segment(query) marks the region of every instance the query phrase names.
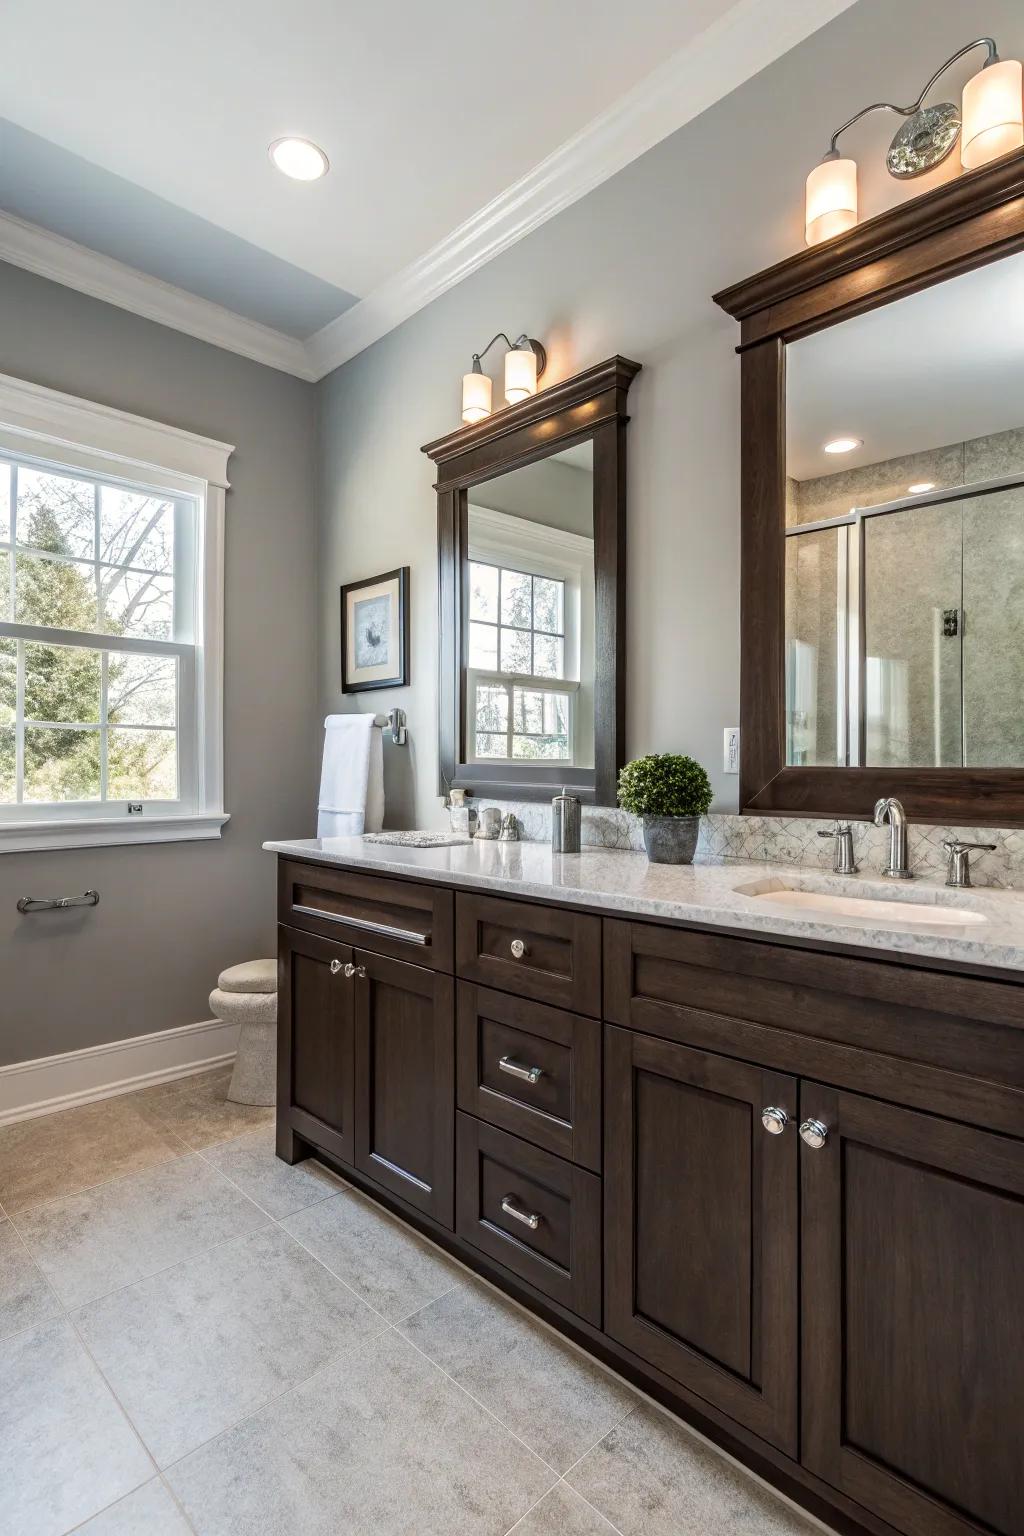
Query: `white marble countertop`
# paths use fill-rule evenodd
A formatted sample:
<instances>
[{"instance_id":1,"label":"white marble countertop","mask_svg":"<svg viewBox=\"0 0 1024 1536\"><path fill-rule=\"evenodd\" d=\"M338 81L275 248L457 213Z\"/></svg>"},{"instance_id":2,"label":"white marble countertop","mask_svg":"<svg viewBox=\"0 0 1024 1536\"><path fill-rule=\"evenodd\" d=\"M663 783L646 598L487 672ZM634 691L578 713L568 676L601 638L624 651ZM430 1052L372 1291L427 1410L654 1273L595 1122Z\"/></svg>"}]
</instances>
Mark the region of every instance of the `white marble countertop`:
<instances>
[{"instance_id":1,"label":"white marble countertop","mask_svg":"<svg viewBox=\"0 0 1024 1536\"><path fill-rule=\"evenodd\" d=\"M596 847L584 848L580 854L557 855L544 843L467 842L445 847L420 848L374 843L355 838L267 841L264 850L329 865L453 884L492 892L591 907L613 914L632 914L869 949L915 955L970 965L1024 971L1024 892L987 889L951 890L924 878L897 884L869 873L843 877L787 865L733 861L676 866L650 864L644 854ZM811 914L772 905L772 893L792 890L885 900L897 915L874 912L868 917ZM913 922L897 921L899 908L907 904L945 910L946 923L918 912ZM969 914L962 923L949 924L950 909Z\"/></svg>"}]
</instances>

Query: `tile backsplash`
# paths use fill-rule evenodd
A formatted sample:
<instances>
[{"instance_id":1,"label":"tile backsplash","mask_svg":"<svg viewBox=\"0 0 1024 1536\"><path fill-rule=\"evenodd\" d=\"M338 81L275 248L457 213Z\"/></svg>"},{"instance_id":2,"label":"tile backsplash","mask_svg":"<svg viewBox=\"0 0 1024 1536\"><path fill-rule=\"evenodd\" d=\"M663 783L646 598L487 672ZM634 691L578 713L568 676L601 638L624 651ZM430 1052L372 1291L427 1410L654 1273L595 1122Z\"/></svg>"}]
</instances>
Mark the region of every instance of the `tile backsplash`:
<instances>
[{"instance_id":1,"label":"tile backsplash","mask_svg":"<svg viewBox=\"0 0 1024 1536\"><path fill-rule=\"evenodd\" d=\"M769 862L832 869L833 845L816 834L833 826L833 820L711 814L702 818L697 859ZM995 843L996 852L971 854L972 877L976 886L1024 889L1024 829L997 829L981 826L941 827L909 823L909 858L914 874L944 880L947 860L941 842L953 836L969 842ZM615 808L583 807L582 845L643 851L642 819ZM854 821L853 834L856 861L864 872L881 872L888 858L889 830L865 821ZM477 810L487 804L499 805L502 812L515 812L523 839L534 841L550 840L551 806L542 802L504 802L475 800Z\"/></svg>"}]
</instances>

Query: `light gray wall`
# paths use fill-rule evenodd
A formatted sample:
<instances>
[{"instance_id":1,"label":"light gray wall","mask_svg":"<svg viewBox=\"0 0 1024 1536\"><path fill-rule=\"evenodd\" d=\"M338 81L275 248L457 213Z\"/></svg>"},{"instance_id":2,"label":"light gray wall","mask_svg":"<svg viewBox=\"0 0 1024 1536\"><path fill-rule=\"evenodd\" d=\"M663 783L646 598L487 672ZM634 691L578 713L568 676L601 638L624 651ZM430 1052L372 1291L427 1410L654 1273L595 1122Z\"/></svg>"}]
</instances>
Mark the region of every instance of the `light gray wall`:
<instances>
[{"instance_id":1,"label":"light gray wall","mask_svg":"<svg viewBox=\"0 0 1024 1536\"><path fill-rule=\"evenodd\" d=\"M830 130L869 100L911 98L942 59L976 35L993 32L1004 55L1019 56L1024 44L1024 14L1017 0L987 0L966 8L959 0L863 0L787 56L337 371L321 384L320 710L399 704L408 711L412 748L385 750L389 825L443 825L437 793L435 519L430 466L418 446L458 426L461 377L474 351L499 326L542 338L550 359L546 385L619 351L645 365L630 391L627 744L630 755L657 750L689 751L709 767L719 810L735 809L737 780L721 774L722 728L738 722L739 368L733 352L738 328L710 302L711 293L803 248L803 179L827 147ZM343 702L338 690L338 585L407 563L411 566L411 687ZM843 143L861 164L861 217L926 189L959 169L956 157L925 181L899 185L885 174L881 156L896 123L882 116L859 125ZM983 57L980 52L945 79L952 100Z\"/></svg>"},{"instance_id":2,"label":"light gray wall","mask_svg":"<svg viewBox=\"0 0 1024 1536\"><path fill-rule=\"evenodd\" d=\"M209 1019L208 994L223 966L275 951L274 859L259 849L263 838L311 834L315 827L314 550L313 498L315 395L312 386L2 264L0 271L0 371L238 445L230 461L226 520L225 795L231 818L220 841L26 854L0 854L0 1065ZM97 909L22 917L14 910L18 896L78 894L91 886L101 893Z\"/></svg>"}]
</instances>

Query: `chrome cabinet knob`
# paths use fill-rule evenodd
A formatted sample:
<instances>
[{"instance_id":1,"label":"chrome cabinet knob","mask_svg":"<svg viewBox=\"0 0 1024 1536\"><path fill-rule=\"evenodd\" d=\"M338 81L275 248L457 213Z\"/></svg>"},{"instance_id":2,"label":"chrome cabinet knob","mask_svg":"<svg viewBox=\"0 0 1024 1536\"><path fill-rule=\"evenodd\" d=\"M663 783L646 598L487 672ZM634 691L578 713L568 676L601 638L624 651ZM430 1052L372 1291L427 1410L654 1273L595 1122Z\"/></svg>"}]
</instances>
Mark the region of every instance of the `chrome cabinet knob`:
<instances>
[{"instance_id":1,"label":"chrome cabinet knob","mask_svg":"<svg viewBox=\"0 0 1024 1536\"><path fill-rule=\"evenodd\" d=\"M351 962L344 965L344 974L347 979L352 979L356 974L356 966Z\"/></svg>"},{"instance_id":2,"label":"chrome cabinet knob","mask_svg":"<svg viewBox=\"0 0 1024 1536\"><path fill-rule=\"evenodd\" d=\"M515 939L511 941L510 948L512 956L516 959L522 959L527 953L527 946L523 940L519 939Z\"/></svg>"},{"instance_id":3,"label":"chrome cabinet knob","mask_svg":"<svg viewBox=\"0 0 1024 1536\"><path fill-rule=\"evenodd\" d=\"M768 1106L761 1111L761 1119L763 1127L769 1134L780 1135L786 1128L789 1122L789 1117L786 1111L780 1107Z\"/></svg>"},{"instance_id":4,"label":"chrome cabinet knob","mask_svg":"<svg viewBox=\"0 0 1024 1536\"><path fill-rule=\"evenodd\" d=\"M823 1147L828 1137L828 1127L821 1121L815 1118L809 1118L800 1125L799 1132L801 1138L811 1149L819 1149Z\"/></svg>"},{"instance_id":5,"label":"chrome cabinet knob","mask_svg":"<svg viewBox=\"0 0 1024 1536\"><path fill-rule=\"evenodd\" d=\"M330 963L330 971L332 975L337 975L343 970L342 962L337 959L333 959Z\"/></svg>"},{"instance_id":6,"label":"chrome cabinet knob","mask_svg":"<svg viewBox=\"0 0 1024 1536\"><path fill-rule=\"evenodd\" d=\"M365 965L359 965L355 967L355 976L359 979L365 979L367 975L367 970Z\"/></svg>"}]
</instances>

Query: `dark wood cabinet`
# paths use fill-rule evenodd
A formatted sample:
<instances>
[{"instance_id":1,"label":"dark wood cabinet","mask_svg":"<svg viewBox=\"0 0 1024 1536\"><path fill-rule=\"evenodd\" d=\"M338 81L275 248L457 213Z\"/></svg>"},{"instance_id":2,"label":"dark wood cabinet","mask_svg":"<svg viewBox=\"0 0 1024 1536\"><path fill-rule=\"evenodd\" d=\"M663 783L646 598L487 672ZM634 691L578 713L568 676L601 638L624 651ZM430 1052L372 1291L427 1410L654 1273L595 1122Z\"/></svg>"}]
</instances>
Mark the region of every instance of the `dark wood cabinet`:
<instances>
[{"instance_id":1,"label":"dark wood cabinet","mask_svg":"<svg viewBox=\"0 0 1024 1536\"><path fill-rule=\"evenodd\" d=\"M798 1281L797 1086L795 1079L742 1062L611 1027L606 1030L606 1330L635 1353L792 1455L797 1448ZM781 1135L770 1134L761 1123L763 1109L780 1109L789 1123Z\"/></svg>"},{"instance_id":2,"label":"dark wood cabinet","mask_svg":"<svg viewBox=\"0 0 1024 1536\"><path fill-rule=\"evenodd\" d=\"M809 1469L910 1536L1022 1536L1024 1521L1024 1143L812 1083L801 1085L801 1112L828 1127L822 1148L801 1147L803 1242L803 1460Z\"/></svg>"},{"instance_id":3,"label":"dark wood cabinet","mask_svg":"<svg viewBox=\"0 0 1024 1536\"><path fill-rule=\"evenodd\" d=\"M353 989L343 970L354 961L350 947L281 927L279 949L278 1120L277 1153L289 1163L305 1155L301 1144L307 1140L349 1164L355 1161Z\"/></svg>"},{"instance_id":4,"label":"dark wood cabinet","mask_svg":"<svg viewBox=\"0 0 1024 1536\"><path fill-rule=\"evenodd\" d=\"M354 1163L369 1177L450 1229L453 1223L454 1099L454 989L450 976L357 949L354 992L356 1101Z\"/></svg>"}]
</instances>

